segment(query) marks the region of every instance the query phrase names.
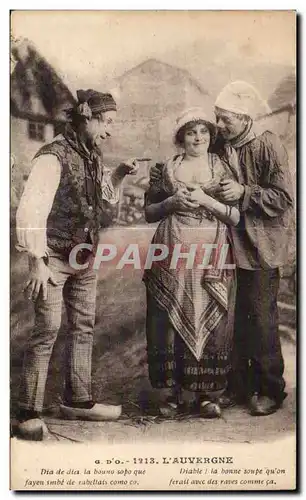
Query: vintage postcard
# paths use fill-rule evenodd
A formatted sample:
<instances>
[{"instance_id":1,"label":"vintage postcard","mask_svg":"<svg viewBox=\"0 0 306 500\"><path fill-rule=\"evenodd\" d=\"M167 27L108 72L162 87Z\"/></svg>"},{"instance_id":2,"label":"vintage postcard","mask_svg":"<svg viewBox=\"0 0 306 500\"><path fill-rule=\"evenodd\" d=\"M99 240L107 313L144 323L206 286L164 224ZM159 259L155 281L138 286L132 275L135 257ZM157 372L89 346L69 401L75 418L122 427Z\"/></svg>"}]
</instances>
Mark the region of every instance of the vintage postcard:
<instances>
[{"instance_id":1,"label":"vintage postcard","mask_svg":"<svg viewBox=\"0 0 306 500\"><path fill-rule=\"evenodd\" d=\"M191 491L296 490L296 177L296 11L11 11L10 61L11 171L11 447L10 486L12 490Z\"/></svg>"}]
</instances>

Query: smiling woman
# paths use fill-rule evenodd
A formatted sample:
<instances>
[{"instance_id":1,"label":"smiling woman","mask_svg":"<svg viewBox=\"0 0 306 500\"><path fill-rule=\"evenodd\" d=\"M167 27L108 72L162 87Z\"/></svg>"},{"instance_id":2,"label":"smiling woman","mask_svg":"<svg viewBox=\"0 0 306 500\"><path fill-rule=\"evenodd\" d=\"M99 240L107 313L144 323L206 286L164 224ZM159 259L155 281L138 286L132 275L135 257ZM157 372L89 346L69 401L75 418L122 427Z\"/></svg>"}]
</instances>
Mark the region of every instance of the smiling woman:
<instances>
[{"instance_id":1,"label":"smiling woman","mask_svg":"<svg viewBox=\"0 0 306 500\"><path fill-rule=\"evenodd\" d=\"M184 151L160 167L160 177L157 182L152 178L146 197L145 209L147 220L151 222L161 220L151 243L158 245L166 245L169 250L168 256L145 271L144 279L147 289L147 332L149 375L153 387L172 390L172 396L161 405L161 413L181 412L182 394L183 389L194 394L194 409L207 418L219 417L221 413L219 403L224 390L230 365L234 295L234 276L232 270L219 269L217 261L223 245L227 243L227 229L225 224L238 224L239 213L236 207L229 207L216 199L222 178L230 179L233 174L217 155L209 151L215 134L215 126L207 120L205 113L200 108L191 108L178 117L173 134L173 142ZM184 242L180 258L186 258L188 244L194 248L199 243L217 249L208 258L209 270L202 266L191 265L174 267L172 263L177 249L177 242Z\"/></svg>"}]
</instances>

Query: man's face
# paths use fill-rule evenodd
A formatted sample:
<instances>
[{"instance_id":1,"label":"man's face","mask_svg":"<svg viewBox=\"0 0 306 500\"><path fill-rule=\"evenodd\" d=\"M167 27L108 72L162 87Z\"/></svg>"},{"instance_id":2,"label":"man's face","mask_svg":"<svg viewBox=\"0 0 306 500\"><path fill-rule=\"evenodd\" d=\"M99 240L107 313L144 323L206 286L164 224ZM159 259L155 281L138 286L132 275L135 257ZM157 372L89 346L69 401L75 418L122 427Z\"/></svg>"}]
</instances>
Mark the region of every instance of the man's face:
<instances>
[{"instance_id":1,"label":"man's face","mask_svg":"<svg viewBox=\"0 0 306 500\"><path fill-rule=\"evenodd\" d=\"M215 110L216 122L219 130L224 138L225 139L229 140L233 139L241 134L244 130L247 124L247 120L248 120L246 116L240 116L236 114L216 107Z\"/></svg>"},{"instance_id":2,"label":"man's face","mask_svg":"<svg viewBox=\"0 0 306 500\"><path fill-rule=\"evenodd\" d=\"M109 136L111 135L112 126L116 116L116 111L107 111L100 116L102 117L97 118L93 118L87 122L86 129L88 136L90 140L93 144L98 145Z\"/></svg>"}]
</instances>

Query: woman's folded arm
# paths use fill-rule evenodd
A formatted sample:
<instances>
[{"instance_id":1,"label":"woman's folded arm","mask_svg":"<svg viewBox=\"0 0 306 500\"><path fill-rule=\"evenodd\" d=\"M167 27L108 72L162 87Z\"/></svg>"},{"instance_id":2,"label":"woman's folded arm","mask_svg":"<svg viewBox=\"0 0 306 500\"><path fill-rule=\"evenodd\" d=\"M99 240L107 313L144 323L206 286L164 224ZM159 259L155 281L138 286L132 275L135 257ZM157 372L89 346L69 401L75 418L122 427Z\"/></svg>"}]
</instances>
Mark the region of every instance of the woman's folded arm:
<instances>
[{"instance_id":1,"label":"woman's folded arm","mask_svg":"<svg viewBox=\"0 0 306 500\"><path fill-rule=\"evenodd\" d=\"M236 226L239 222L240 218L240 213L237 207L228 205L225 204L208 195L200 188L198 188L191 193L191 199L199 203L199 205L205 207L209 212L224 223L228 225Z\"/></svg>"}]
</instances>

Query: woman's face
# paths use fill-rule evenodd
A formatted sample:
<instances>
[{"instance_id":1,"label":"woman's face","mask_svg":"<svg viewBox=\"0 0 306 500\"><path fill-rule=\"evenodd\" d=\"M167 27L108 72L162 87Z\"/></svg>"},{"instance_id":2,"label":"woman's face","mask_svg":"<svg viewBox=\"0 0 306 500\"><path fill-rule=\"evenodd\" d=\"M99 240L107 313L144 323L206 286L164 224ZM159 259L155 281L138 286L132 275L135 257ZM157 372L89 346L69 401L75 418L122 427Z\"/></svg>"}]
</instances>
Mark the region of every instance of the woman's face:
<instances>
[{"instance_id":1,"label":"woman's face","mask_svg":"<svg viewBox=\"0 0 306 500\"><path fill-rule=\"evenodd\" d=\"M184 137L184 148L187 155L197 157L207 153L208 148L210 143L210 133L208 128L206 124L202 123L198 123L190 126L190 127L187 126Z\"/></svg>"}]
</instances>

